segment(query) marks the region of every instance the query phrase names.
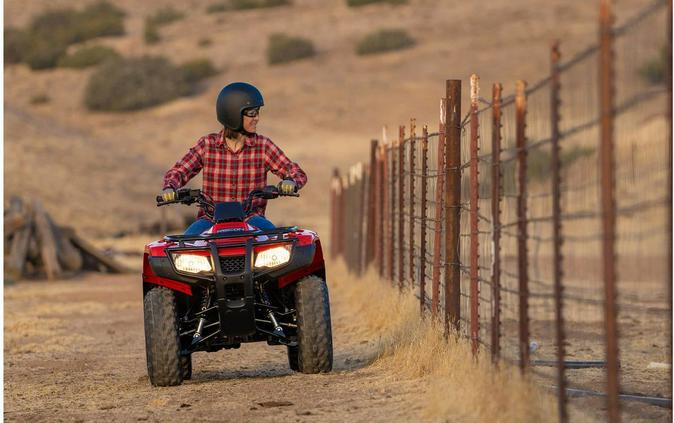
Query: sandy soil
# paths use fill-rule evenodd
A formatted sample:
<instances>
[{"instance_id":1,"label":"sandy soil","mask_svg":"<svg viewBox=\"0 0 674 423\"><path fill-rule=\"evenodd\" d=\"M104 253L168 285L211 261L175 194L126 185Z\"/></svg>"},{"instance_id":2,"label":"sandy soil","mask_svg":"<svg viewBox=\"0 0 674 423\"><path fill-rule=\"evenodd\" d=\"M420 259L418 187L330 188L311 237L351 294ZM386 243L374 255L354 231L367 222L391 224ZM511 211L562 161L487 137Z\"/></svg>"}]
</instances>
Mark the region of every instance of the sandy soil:
<instances>
[{"instance_id":1,"label":"sandy soil","mask_svg":"<svg viewBox=\"0 0 674 423\"><path fill-rule=\"evenodd\" d=\"M415 380L394 380L391 373L367 366L375 352L375 339L352 336L357 324L336 292L332 299L335 355L335 371L325 375L299 375L288 370L285 349L260 343L245 344L238 350L194 354L194 378L178 388L153 388L147 379L142 318L141 286L133 275L120 276L87 274L76 280L49 283L30 281L5 288L5 421L14 421L342 421L346 418L357 421L417 420L419 413L418 402L426 387Z\"/></svg>"}]
</instances>

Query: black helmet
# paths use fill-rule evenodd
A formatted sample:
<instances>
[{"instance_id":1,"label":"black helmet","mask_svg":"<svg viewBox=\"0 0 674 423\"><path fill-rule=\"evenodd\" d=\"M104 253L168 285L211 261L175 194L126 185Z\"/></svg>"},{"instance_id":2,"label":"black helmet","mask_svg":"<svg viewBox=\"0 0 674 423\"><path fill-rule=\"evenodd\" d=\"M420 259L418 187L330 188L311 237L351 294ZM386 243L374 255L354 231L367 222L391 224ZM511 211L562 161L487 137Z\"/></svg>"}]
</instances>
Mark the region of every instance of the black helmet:
<instances>
[{"instance_id":1,"label":"black helmet","mask_svg":"<svg viewBox=\"0 0 674 423\"><path fill-rule=\"evenodd\" d=\"M245 109L261 107L265 104L261 93L256 87L250 84L241 82L236 82L228 85L223 88L218 95L216 102L216 111L218 121L224 126L232 130L238 131L242 131L242 113Z\"/></svg>"}]
</instances>

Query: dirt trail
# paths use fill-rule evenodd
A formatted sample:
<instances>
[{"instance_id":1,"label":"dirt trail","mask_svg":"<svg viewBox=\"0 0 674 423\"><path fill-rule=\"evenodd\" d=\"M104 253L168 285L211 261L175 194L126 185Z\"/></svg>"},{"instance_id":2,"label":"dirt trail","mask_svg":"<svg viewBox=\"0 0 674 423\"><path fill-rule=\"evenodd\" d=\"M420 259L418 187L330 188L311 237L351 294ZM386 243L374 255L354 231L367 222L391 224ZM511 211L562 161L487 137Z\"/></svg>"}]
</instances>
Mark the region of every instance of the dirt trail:
<instances>
[{"instance_id":1,"label":"dirt trail","mask_svg":"<svg viewBox=\"0 0 674 423\"><path fill-rule=\"evenodd\" d=\"M335 371L326 375L299 375L288 370L285 349L260 343L242 345L242 349L195 354L193 379L178 387L152 388L146 374L140 284L134 275L122 276L87 274L76 280L53 282L25 282L5 288L5 421L345 421L416 421L420 413L419 399L425 389L413 380L394 380L389 373L367 366L375 352L375 340L358 335L357 322L349 314L349 308L336 289L331 293L335 352Z\"/></svg>"}]
</instances>

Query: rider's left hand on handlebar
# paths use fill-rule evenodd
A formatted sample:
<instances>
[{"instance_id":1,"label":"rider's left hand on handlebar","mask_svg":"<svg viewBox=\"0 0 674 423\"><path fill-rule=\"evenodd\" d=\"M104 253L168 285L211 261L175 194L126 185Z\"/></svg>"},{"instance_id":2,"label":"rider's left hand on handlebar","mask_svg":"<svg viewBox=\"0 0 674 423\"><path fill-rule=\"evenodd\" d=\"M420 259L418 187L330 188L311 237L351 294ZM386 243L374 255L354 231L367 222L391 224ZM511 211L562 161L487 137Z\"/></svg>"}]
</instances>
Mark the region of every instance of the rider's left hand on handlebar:
<instances>
[{"instance_id":1,"label":"rider's left hand on handlebar","mask_svg":"<svg viewBox=\"0 0 674 423\"><path fill-rule=\"evenodd\" d=\"M297 187L296 183L292 180L284 180L279 183L278 188L281 194L287 195L296 193L297 191Z\"/></svg>"}]
</instances>

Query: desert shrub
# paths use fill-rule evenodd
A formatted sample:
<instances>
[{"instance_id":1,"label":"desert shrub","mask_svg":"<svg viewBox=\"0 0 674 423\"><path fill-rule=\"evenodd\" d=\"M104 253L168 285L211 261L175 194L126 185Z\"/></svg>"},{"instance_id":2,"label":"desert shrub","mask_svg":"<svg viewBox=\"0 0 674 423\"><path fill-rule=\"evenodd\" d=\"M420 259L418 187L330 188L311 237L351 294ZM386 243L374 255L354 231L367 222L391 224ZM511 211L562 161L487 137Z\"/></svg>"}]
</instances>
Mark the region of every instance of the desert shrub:
<instances>
[{"instance_id":1,"label":"desert shrub","mask_svg":"<svg viewBox=\"0 0 674 423\"><path fill-rule=\"evenodd\" d=\"M193 84L207 78L218 74L217 70L213 64L209 59L196 59L183 64L179 67L183 74L184 80L189 84Z\"/></svg>"},{"instance_id":2,"label":"desert shrub","mask_svg":"<svg viewBox=\"0 0 674 423\"><path fill-rule=\"evenodd\" d=\"M667 65L669 58L669 53L667 47L663 46L661 48L658 56L650 60L642 66L640 67L639 72L640 76L649 83L655 85L664 83L667 69Z\"/></svg>"},{"instance_id":3,"label":"desert shrub","mask_svg":"<svg viewBox=\"0 0 674 423\"><path fill-rule=\"evenodd\" d=\"M207 47L211 45L212 44L212 40L210 38L204 37L205 38L200 38L197 43L199 47Z\"/></svg>"},{"instance_id":4,"label":"desert shrub","mask_svg":"<svg viewBox=\"0 0 674 423\"><path fill-rule=\"evenodd\" d=\"M156 11L152 16L147 17L146 22L153 24L157 26L163 26L182 19L185 17L185 14L169 6L160 9Z\"/></svg>"},{"instance_id":5,"label":"desert shrub","mask_svg":"<svg viewBox=\"0 0 674 423\"><path fill-rule=\"evenodd\" d=\"M58 67L79 68L84 68L97 65L107 60L116 59L121 56L112 48L104 46L91 46L89 47L81 48L72 54L61 57L58 62Z\"/></svg>"},{"instance_id":6,"label":"desert shrub","mask_svg":"<svg viewBox=\"0 0 674 423\"><path fill-rule=\"evenodd\" d=\"M85 90L85 104L90 110L109 111L119 111L136 110L160 104L189 93L189 87L181 70L162 57L154 57L146 56L139 58L123 59L110 61L103 64L92 74Z\"/></svg>"},{"instance_id":7,"label":"desert shrub","mask_svg":"<svg viewBox=\"0 0 674 423\"><path fill-rule=\"evenodd\" d=\"M414 39L409 36L406 31L399 29L387 29L377 31L366 36L358 43L356 50L357 54L364 55L382 53L408 48L414 45L415 43Z\"/></svg>"},{"instance_id":8,"label":"desert shrub","mask_svg":"<svg viewBox=\"0 0 674 423\"><path fill-rule=\"evenodd\" d=\"M49 102L50 101L50 97L43 93L42 94L38 94L31 97L30 102L30 104L35 105L45 104Z\"/></svg>"},{"instance_id":9,"label":"desert shrub","mask_svg":"<svg viewBox=\"0 0 674 423\"><path fill-rule=\"evenodd\" d=\"M390 4L395 5L407 4L407 0L347 0L347 5L350 7L357 7L371 4L380 3L386 3Z\"/></svg>"},{"instance_id":10,"label":"desert shrub","mask_svg":"<svg viewBox=\"0 0 674 423\"><path fill-rule=\"evenodd\" d=\"M19 63L23 61L30 42L30 38L27 32L19 29L9 28L4 31L4 61L6 64Z\"/></svg>"},{"instance_id":11,"label":"desert shrub","mask_svg":"<svg viewBox=\"0 0 674 423\"><path fill-rule=\"evenodd\" d=\"M218 13L230 10L244 10L266 8L276 7L290 5L292 1L288 0L227 0L229 1L215 3L208 6L206 10L207 13Z\"/></svg>"},{"instance_id":12,"label":"desert shrub","mask_svg":"<svg viewBox=\"0 0 674 423\"><path fill-rule=\"evenodd\" d=\"M64 56L69 45L102 36L122 35L124 31L123 19L125 14L122 10L107 2L97 2L80 11L72 9L56 9L47 11L35 17L22 35L13 31L9 33L11 37L9 46L11 50L10 60L19 60L26 63L33 69L42 69L54 67L58 64L59 59ZM17 46L22 50L17 54Z\"/></svg>"},{"instance_id":13,"label":"desert shrub","mask_svg":"<svg viewBox=\"0 0 674 423\"><path fill-rule=\"evenodd\" d=\"M271 34L267 50L267 58L270 65L284 63L311 57L315 55L315 50L311 41L300 37L293 37L282 34Z\"/></svg>"},{"instance_id":14,"label":"desert shrub","mask_svg":"<svg viewBox=\"0 0 674 423\"><path fill-rule=\"evenodd\" d=\"M161 39L158 28L155 24L152 24L146 21L144 31L144 39L147 44L154 44L158 43Z\"/></svg>"}]
</instances>

